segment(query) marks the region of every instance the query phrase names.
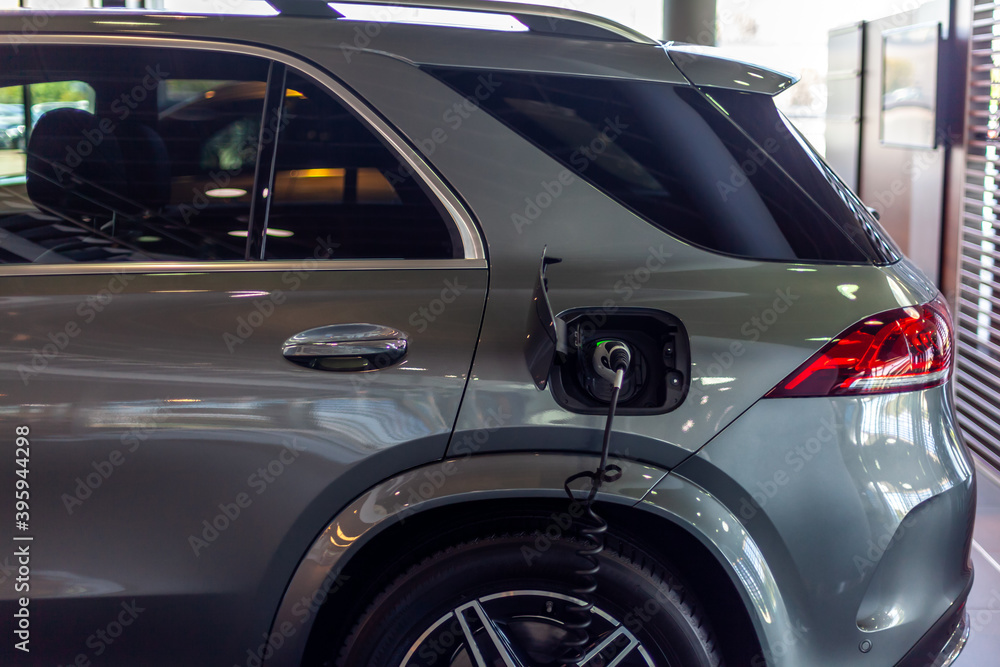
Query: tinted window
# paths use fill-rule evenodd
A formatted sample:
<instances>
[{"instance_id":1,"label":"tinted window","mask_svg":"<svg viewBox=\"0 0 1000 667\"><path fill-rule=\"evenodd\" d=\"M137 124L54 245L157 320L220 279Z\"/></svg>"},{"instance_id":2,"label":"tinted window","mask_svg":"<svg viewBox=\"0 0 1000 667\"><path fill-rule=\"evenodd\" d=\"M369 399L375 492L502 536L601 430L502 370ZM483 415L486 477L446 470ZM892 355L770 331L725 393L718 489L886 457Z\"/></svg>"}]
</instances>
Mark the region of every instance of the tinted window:
<instances>
[{"instance_id":1,"label":"tinted window","mask_svg":"<svg viewBox=\"0 0 1000 667\"><path fill-rule=\"evenodd\" d=\"M454 236L454 226L444 217L420 184L379 139L335 98L302 76L290 71L276 158L276 171L265 246L265 259L329 258L334 259L379 258L432 259L462 257L461 240Z\"/></svg>"},{"instance_id":2,"label":"tinted window","mask_svg":"<svg viewBox=\"0 0 1000 667\"><path fill-rule=\"evenodd\" d=\"M0 262L52 263L102 261L231 260L244 259L252 187L269 61L238 55L174 49L21 45L0 49L0 99L14 129L0 155L5 176L0 185ZM31 123L15 123L29 105ZM19 158L26 166L15 169Z\"/></svg>"},{"instance_id":3,"label":"tinted window","mask_svg":"<svg viewBox=\"0 0 1000 667\"><path fill-rule=\"evenodd\" d=\"M727 104L770 109L745 131L692 87L648 82L503 72L490 72L497 91L480 102L487 110L585 179L665 231L710 250L755 259L860 263L883 260L866 225L875 223L850 193L838 191L836 178L823 173L818 162L804 157L806 150L775 111L771 99L752 95L753 100L726 99ZM430 71L466 96L472 97L486 72L435 68ZM782 164L787 164L801 182L793 180Z\"/></svg>"},{"instance_id":4,"label":"tinted window","mask_svg":"<svg viewBox=\"0 0 1000 667\"><path fill-rule=\"evenodd\" d=\"M898 248L859 198L836 174L801 134L777 109L768 97L731 90L711 90L708 94L737 124L760 144L766 144L768 136L774 133L774 128L783 128L793 140L782 144L782 149L769 154L787 174L793 175L800 185L837 224L861 246L874 252L879 262L890 263L901 258Z\"/></svg>"}]
</instances>

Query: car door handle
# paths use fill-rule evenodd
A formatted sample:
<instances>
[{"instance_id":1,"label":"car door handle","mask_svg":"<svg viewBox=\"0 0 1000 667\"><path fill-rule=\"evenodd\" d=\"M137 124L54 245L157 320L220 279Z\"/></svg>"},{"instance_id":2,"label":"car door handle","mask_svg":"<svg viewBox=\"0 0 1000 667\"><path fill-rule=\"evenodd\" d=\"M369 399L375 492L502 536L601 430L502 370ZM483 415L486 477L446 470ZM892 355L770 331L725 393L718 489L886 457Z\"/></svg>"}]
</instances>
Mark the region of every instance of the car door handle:
<instances>
[{"instance_id":1,"label":"car door handle","mask_svg":"<svg viewBox=\"0 0 1000 667\"><path fill-rule=\"evenodd\" d=\"M296 334L283 343L282 355L291 362L310 368L330 371L351 372L377 370L391 366L401 361L407 353L407 336L404 332L385 326L360 323L325 326L312 329Z\"/></svg>"}]
</instances>

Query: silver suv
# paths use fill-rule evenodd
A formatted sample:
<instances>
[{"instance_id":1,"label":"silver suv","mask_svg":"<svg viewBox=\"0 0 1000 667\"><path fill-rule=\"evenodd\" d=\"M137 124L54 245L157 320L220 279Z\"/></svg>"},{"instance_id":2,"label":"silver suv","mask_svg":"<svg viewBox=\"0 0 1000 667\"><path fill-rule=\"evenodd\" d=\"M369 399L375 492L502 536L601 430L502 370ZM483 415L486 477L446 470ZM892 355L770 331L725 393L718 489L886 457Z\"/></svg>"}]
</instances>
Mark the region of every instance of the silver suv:
<instances>
[{"instance_id":1,"label":"silver suv","mask_svg":"<svg viewBox=\"0 0 1000 667\"><path fill-rule=\"evenodd\" d=\"M773 105L794 79L702 48L657 42L611 22L573 12L500 2L273 0L279 16L249 17L138 12L0 13L0 101L19 129L0 151L0 432L7 448L0 469L8 510L0 528L4 665L459 667L917 666L950 664L965 643L975 476L954 421L952 321L937 289L898 250L866 208Z\"/></svg>"}]
</instances>

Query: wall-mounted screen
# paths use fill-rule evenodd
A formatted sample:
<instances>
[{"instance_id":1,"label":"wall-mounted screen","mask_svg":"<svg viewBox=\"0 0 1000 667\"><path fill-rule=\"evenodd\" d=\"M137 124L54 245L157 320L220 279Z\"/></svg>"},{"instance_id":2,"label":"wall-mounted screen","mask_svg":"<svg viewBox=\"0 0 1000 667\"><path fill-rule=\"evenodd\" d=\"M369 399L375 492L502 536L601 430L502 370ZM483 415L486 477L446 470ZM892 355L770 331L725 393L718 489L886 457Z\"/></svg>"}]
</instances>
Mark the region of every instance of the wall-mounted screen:
<instances>
[{"instance_id":1,"label":"wall-mounted screen","mask_svg":"<svg viewBox=\"0 0 1000 667\"><path fill-rule=\"evenodd\" d=\"M937 144L937 99L938 63L941 28L939 23L928 23L883 32L883 62L881 118L881 140L882 144L914 148L935 148Z\"/></svg>"}]
</instances>

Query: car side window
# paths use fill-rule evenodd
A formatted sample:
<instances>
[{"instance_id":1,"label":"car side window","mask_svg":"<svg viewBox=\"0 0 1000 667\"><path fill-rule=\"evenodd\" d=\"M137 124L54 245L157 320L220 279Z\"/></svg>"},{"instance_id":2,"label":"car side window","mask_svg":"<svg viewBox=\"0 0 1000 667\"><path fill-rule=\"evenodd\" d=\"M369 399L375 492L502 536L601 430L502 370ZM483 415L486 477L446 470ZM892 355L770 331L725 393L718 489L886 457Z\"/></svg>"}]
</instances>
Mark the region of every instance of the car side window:
<instances>
[{"instance_id":1,"label":"car side window","mask_svg":"<svg viewBox=\"0 0 1000 667\"><path fill-rule=\"evenodd\" d=\"M190 50L110 46L19 45L0 48L0 123L0 191L0 263L60 263L126 261L190 261L241 260L244 256L269 60L236 54Z\"/></svg>"},{"instance_id":2,"label":"car side window","mask_svg":"<svg viewBox=\"0 0 1000 667\"><path fill-rule=\"evenodd\" d=\"M448 259L462 257L462 245L452 222L441 210L436 198L426 192L425 187L382 141L343 104L305 75L289 70L284 111L277 147L274 192L270 207L264 257L269 260L326 259Z\"/></svg>"},{"instance_id":3,"label":"car side window","mask_svg":"<svg viewBox=\"0 0 1000 667\"><path fill-rule=\"evenodd\" d=\"M586 181L665 232L707 250L752 260L803 261L856 264L887 260L873 218L779 116L772 99L764 94L715 90L704 94L691 86L640 80L429 66L425 69L471 100L487 77L499 92L478 99L483 109L566 167L569 173ZM525 216L515 212L511 218L518 226Z\"/></svg>"}]
</instances>

